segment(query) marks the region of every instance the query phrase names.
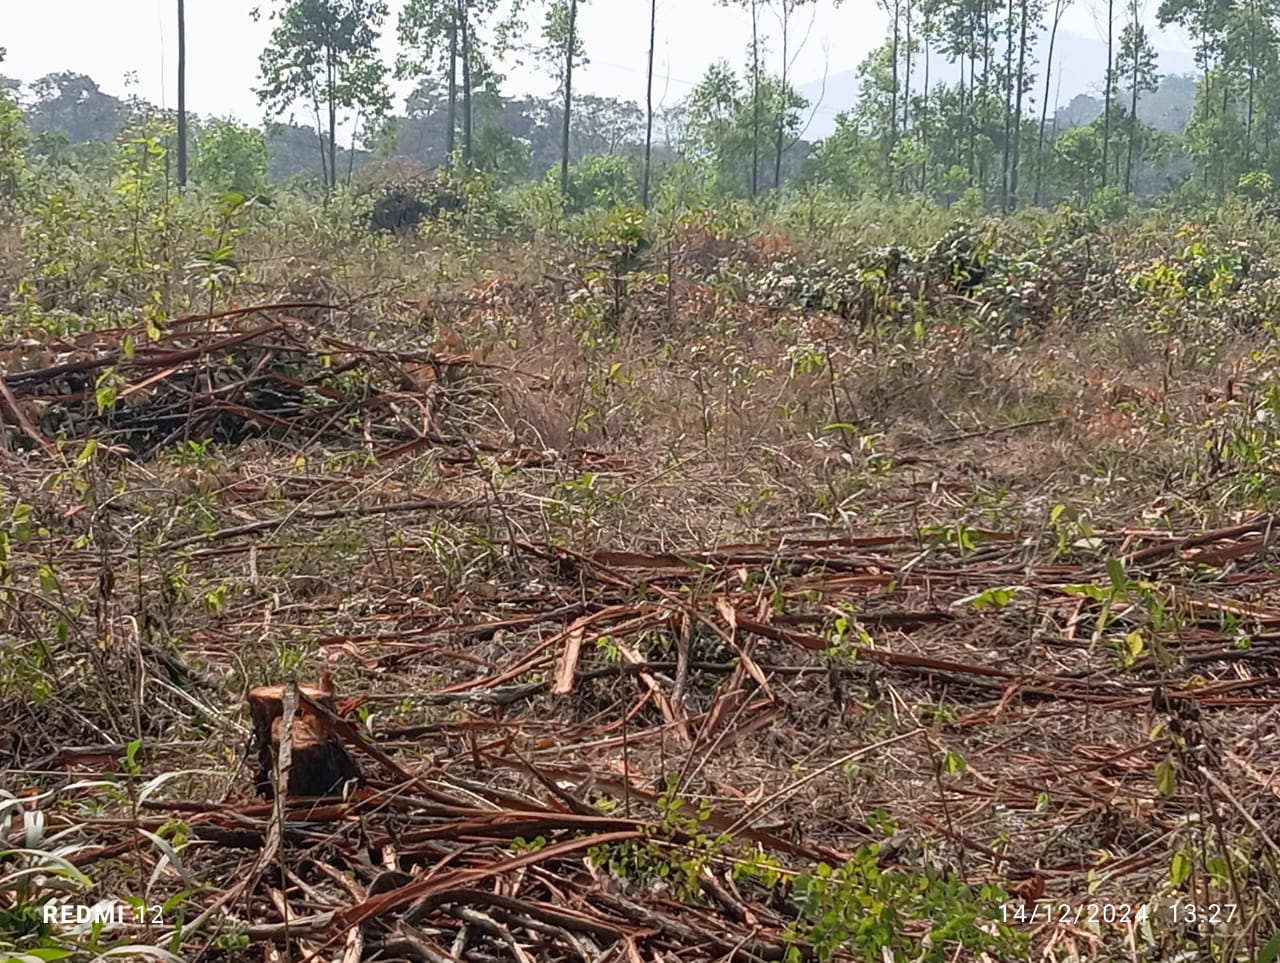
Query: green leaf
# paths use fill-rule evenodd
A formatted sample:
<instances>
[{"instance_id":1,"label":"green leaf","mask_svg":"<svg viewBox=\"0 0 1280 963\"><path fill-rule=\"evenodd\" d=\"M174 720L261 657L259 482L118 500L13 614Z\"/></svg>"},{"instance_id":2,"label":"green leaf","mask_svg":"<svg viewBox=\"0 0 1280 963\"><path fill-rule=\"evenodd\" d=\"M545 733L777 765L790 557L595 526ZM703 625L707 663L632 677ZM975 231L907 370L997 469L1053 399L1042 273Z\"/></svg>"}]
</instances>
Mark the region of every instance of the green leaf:
<instances>
[{"instance_id":1,"label":"green leaf","mask_svg":"<svg viewBox=\"0 0 1280 963\"><path fill-rule=\"evenodd\" d=\"M1268 941L1259 952L1257 959L1257 963L1275 963L1280 957L1280 933L1276 933Z\"/></svg>"},{"instance_id":2,"label":"green leaf","mask_svg":"<svg viewBox=\"0 0 1280 963\"><path fill-rule=\"evenodd\" d=\"M114 387L109 385L101 385L95 391L95 401L98 413L102 414L114 406L116 399L116 391Z\"/></svg>"},{"instance_id":3,"label":"green leaf","mask_svg":"<svg viewBox=\"0 0 1280 963\"><path fill-rule=\"evenodd\" d=\"M1128 586L1128 581L1123 564L1120 559L1112 557L1107 560L1107 570L1114 592L1118 594L1127 590Z\"/></svg>"},{"instance_id":4,"label":"green leaf","mask_svg":"<svg viewBox=\"0 0 1280 963\"><path fill-rule=\"evenodd\" d=\"M1189 878L1194 867L1193 861L1189 853L1184 849L1174 853L1170 866L1170 882L1173 887L1179 887Z\"/></svg>"},{"instance_id":5,"label":"green leaf","mask_svg":"<svg viewBox=\"0 0 1280 963\"><path fill-rule=\"evenodd\" d=\"M1106 591L1100 586L1094 583L1087 583L1085 584L1069 584L1062 586L1062 591L1067 594L1072 595L1083 595L1095 601L1104 601L1107 597Z\"/></svg>"},{"instance_id":6,"label":"green leaf","mask_svg":"<svg viewBox=\"0 0 1280 963\"><path fill-rule=\"evenodd\" d=\"M1158 791L1163 795L1171 795L1176 787L1176 771L1172 762L1167 757L1155 766L1155 784Z\"/></svg>"}]
</instances>

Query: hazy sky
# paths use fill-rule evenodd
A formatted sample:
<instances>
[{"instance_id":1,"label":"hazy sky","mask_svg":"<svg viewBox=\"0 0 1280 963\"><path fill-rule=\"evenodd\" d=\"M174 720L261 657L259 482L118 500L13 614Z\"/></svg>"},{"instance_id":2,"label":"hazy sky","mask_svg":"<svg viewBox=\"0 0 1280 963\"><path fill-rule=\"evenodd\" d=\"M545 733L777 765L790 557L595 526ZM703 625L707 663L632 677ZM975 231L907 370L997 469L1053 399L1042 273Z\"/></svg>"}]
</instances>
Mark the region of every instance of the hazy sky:
<instances>
[{"instance_id":1,"label":"hazy sky","mask_svg":"<svg viewBox=\"0 0 1280 963\"><path fill-rule=\"evenodd\" d=\"M176 0L1 0L0 44L9 50L0 72L27 82L52 71L72 70L90 75L110 94L126 93L126 74L135 73L138 93L161 106L175 106ZM251 89L257 83L257 55L269 37L270 24L249 19L252 6L270 7L271 0L187 0L189 107L200 114L233 114L256 123L263 118ZM686 93L710 63L720 58L742 63L750 34L750 19L740 7L724 8L713 0L659 0L655 97L672 104ZM587 0L580 7L581 31L591 63L580 72L581 90L642 100L648 35L648 0ZM852 68L884 37L888 19L873 0L848 0L837 8L832 0L819 0L795 16L792 42L807 33L806 43L795 59L792 74L799 83ZM507 90L549 93L554 84L539 66L529 63L508 69ZM1064 26L1087 36L1098 34L1090 0L1077 0ZM393 47L394 21L402 0L390 0L392 14L383 47L389 55ZM1168 35L1157 41L1164 47L1185 48L1184 39ZM763 11L763 26L776 33L776 20L770 10ZM817 109L831 115L849 105L826 103Z\"/></svg>"}]
</instances>

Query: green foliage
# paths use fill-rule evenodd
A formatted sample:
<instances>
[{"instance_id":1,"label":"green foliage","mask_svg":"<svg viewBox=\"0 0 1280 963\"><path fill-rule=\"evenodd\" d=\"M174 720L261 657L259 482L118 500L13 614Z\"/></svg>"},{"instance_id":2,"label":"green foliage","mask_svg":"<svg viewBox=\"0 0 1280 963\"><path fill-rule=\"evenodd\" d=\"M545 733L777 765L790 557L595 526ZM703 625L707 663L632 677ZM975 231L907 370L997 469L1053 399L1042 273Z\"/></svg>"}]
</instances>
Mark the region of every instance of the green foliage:
<instances>
[{"instance_id":1,"label":"green foliage","mask_svg":"<svg viewBox=\"0 0 1280 963\"><path fill-rule=\"evenodd\" d=\"M712 813L710 801L704 799L695 806L679 793L677 776L668 773L666 788L657 800L658 822L649 828L649 839L593 848L589 854L593 862L617 876L639 884L668 884L680 899L693 900L701 893L701 877L711 863L724 854L732 839L726 834L711 835L706 825ZM683 812L688 807L694 808L690 815Z\"/></svg>"},{"instance_id":2,"label":"green foliage","mask_svg":"<svg viewBox=\"0 0 1280 963\"><path fill-rule=\"evenodd\" d=\"M840 949L864 963L882 963L886 960L919 963L940 963L953 959L962 951L1023 959L1027 938L999 919L999 908L1009 897L995 887L984 887L976 893L957 877L928 870L883 869L879 864L880 845L863 846L846 864L836 868L823 863L794 880L793 890L801 918L792 926L793 937L812 944L820 961L830 960Z\"/></svg>"},{"instance_id":3,"label":"green foliage","mask_svg":"<svg viewBox=\"0 0 1280 963\"><path fill-rule=\"evenodd\" d=\"M689 97L687 120L684 133L686 158L699 166L717 193L733 196L747 196L751 193L753 155L758 158L772 158L780 131L784 145L789 145L800 136L801 112L808 102L794 87L771 75L761 75L758 91L753 91L751 80L740 78L727 62L721 61L711 65Z\"/></svg>"},{"instance_id":4,"label":"green foliage","mask_svg":"<svg viewBox=\"0 0 1280 963\"><path fill-rule=\"evenodd\" d=\"M260 103L275 113L283 113L298 101L325 107L328 119L316 121L327 138L327 152L320 153L327 187L337 186L336 154L337 114L340 110L357 110L366 118L382 117L390 108L390 95L386 85L386 68L378 56L376 44L388 8L384 0L282 0L284 6L271 14L276 23L270 41L259 57L262 85L257 92Z\"/></svg>"},{"instance_id":5,"label":"green foliage","mask_svg":"<svg viewBox=\"0 0 1280 963\"><path fill-rule=\"evenodd\" d=\"M638 189L631 164L625 159L616 155L588 156L570 166L565 210L571 213L584 211L593 207L612 207L633 202L637 198ZM559 183L559 167L547 171L546 184L556 187Z\"/></svg>"},{"instance_id":6,"label":"green foliage","mask_svg":"<svg viewBox=\"0 0 1280 963\"><path fill-rule=\"evenodd\" d=\"M261 132L229 118L212 120L199 131L193 160L192 173L195 182L218 193L234 192L250 196L264 195L267 191L268 152Z\"/></svg>"},{"instance_id":7,"label":"green foliage","mask_svg":"<svg viewBox=\"0 0 1280 963\"><path fill-rule=\"evenodd\" d=\"M0 88L0 210L12 210L17 201L20 189L26 177L28 168L25 154L28 143L28 131L18 104L9 93Z\"/></svg>"},{"instance_id":8,"label":"green foliage","mask_svg":"<svg viewBox=\"0 0 1280 963\"><path fill-rule=\"evenodd\" d=\"M474 135L471 164L474 171L495 178L504 184L512 184L521 181L528 175L532 154L530 146L513 136L490 116L482 115L482 119Z\"/></svg>"},{"instance_id":9,"label":"green foliage","mask_svg":"<svg viewBox=\"0 0 1280 963\"><path fill-rule=\"evenodd\" d=\"M580 24L575 24L575 29L570 29L575 8L587 0L550 0L546 7L541 33L542 45L537 51L539 58L549 67L556 79L562 96L569 59L576 66L586 66L587 62ZM572 50L569 42L572 34Z\"/></svg>"}]
</instances>

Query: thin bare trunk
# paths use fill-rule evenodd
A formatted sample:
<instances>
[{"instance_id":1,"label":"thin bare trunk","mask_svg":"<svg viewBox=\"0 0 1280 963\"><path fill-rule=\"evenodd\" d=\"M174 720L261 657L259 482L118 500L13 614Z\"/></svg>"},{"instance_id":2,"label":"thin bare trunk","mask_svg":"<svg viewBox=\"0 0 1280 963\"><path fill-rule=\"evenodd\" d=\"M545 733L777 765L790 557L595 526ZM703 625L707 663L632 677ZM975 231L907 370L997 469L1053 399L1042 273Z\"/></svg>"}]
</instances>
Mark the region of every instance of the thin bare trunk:
<instances>
[{"instance_id":1,"label":"thin bare trunk","mask_svg":"<svg viewBox=\"0 0 1280 963\"><path fill-rule=\"evenodd\" d=\"M1010 171L1010 206L1015 209L1018 204L1019 180L1019 172L1021 160L1021 145L1023 122L1023 98L1026 91L1025 73L1026 67L1028 12L1027 0L1020 0L1020 29L1019 54L1016 79L1016 91L1013 124L1013 138L1012 161Z\"/></svg>"},{"instance_id":2,"label":"thin bare trunk","mask_svg":"<svg viewBox=\"0 0 1280 963\"><path fill-rule=\"evenodd\" d=\"M656 32L656 18L657 0L651 0L649 46L647 68L646 103L646 126L642 186L642 206L648 210L650 195L652 134L654 113L653 106L653 79Z\"/></svg>"},{"instance_id":3,"label":"thin bare trunk","mask_svg":"<svg viewBox=\"0 0 1280 963\"><path fill-rule=\"evenodd\" d=\"M1136 112L1138 100L1139 62L1145 37L1138 19L1137 1L1131 4L1131 22L1134 28L1135 36L1130 81L1131 85L1129 119L1128 123L1129 131L1125 162L1124 191L1129 194L1133 189L1133 174L1135 158L1135 150L1138 132L1138 120Z\"/></svg>"},{"instance_id":4,"label":"thin bare trunk","mask_svg":"<svg viewBox=\"0 0 1280 963\"><path fill-rule=\"evenodd\" d=\"M1103 134L1100 188L1107 187L1108 164L1109 155L1114 72L1113 27L1113 14L1114 0L1108 0L1107 7L1107 62L1105 78Z\"/></svg>"},{"instance_id":5,"label":"thin bare trunk","mask_svg":"<svg viewBox=\"0 0 1280 963\"><path fill-rule=\"evenodd\" d=\"M891 60L891 72L890 134L887 154L891 155L896 144L898 132L898 118L897 109L899 93L900 22L901 13L899 0L894 1L892 14L893 18L892 31Z\"/></svg>"},{"instance_id":6,"label":"thin bare trunk","mask_svg":"<svg viewBox=\"0 0 1280 963\"><path fill-rule=\"evenodd\" d=\"M1013 0L1007 0L1006 21L1006 32L1004 110L1004 123L1001 166L1001 200L1003 209L1008 212L1010 205L1010 165L1012 153L1013 105L1013 13L1014 9Z\"/></svg>"},{"instance_id":7,"label":"thin bare trunk","mask_svg":"<svg viewBox=\"0 0 1280 963\"><path fill-rule=\"evenodd\" d=\"M905 12L905 47L902 120L901 128L904 137L909 129L909 114L911 98L911 85L913 65L912 46L912 16L913 10L911 0L907 0Z\"/></svg>"},{"instance_id":8,"label":"thin bare trunk","mask_svg":"<svg viewBox=\"0 0 1280 963\"><path fill-rule=\"evenodd\" d=\"M970 70L969 87L969 106L964 116L964 122L967 126L968 140L968 162L971 186L978 183L978 173L976 153L976 121L974 116L978 105L977 66L978 59L977 44L977 25L976 14L971 13L968 23L969 29L969 66Z\"/></svg>"},{"instance_id":9,"label":"thin bare trunk","mask_svg":"<svg viewBox=\"0 0 1280 963\"><path fill-rule=\"evenodd\" d=\"M471 164L473 149L473 126L470 29L464 0L458 0L460 15L460 22L463 84L462 98L463 102L463 158L467 165Z\"/></svg>"},{"instance_id":10,"label":"thin bare trunk","mask_svg":"<svg viewBox=\"0 0 1280 963\"><path fill-rule=\"evenodd\" d=\"M928 102L930 87L930 73L931 51L928 30L926 32L923 50L924 60L923 90L916 125L920 133L922 148L922 158L920 173L919 190L924 194L927 190L928 183L929 129ZM963 72L960 79L963 85Z\"/></svg>"},{"instance_id":11,"label":"thin bare trunk","mask_svg":"<svg viewBox=\"0 0 1280 963\"><path fill-rule=\"evenodd\" d=\"M576 20L577 0L569 0L568 38L566 56L562 129L561 134L561 160L560 185L562 198L568 198L568 179L572 92L572 75L576 37Z\"/></svg>"},{"instance_id":12,"label":"thin bare trunk","mask_svg":"<svg viewBox=\"0 0 1280 963\"><path fill-rule=\"evenodd\" d=\"M336 114L337 110L336 97L336 67L332 41L327 48L327 87L326 92L328 113L329 190L336 188Z\"/></svg>"},{"instance_id":13,"label":"thin bare trunk","mask_svg":"<svg viewBox=\"0 0 1280 963\"><path fill-rule=\"evenodd\" d=\"M456 146L457 106L458 19L455 15L451 23L449 32L450 38L447 107L446 152L446 164L451 163Z\"/></svg>"},{"instance_id":14,"label":"thin bare trunk","mask_svg":"<svg viewBox=\"0 0 1280 963\"><path fill-rule=\"evenodd\" d=\"M180 190L186 187L188 178L188 164L187 147L188 129L186 102L186 49L185 0L177 0L177 19L178 41L177 66L178 75L177 84L177 165L178 185Z\"/></svg>"},{"instance_id":15,"label":"thin bare trunk","mask_svg":"<svg viewBox=\"0 0 1280 963\"><path fill-rule=\"evenodd\" d=\"M788 42L788 30L791 0L781 0L781 23L782 53L777 125L776 130L774 168L774 189L780 188L785 126L786 108Z\"/></svg>"},{"instance_id":16,"label":"thin bare trunk","mask_svg":"<svg viewBox=\"0 0 1280 963\"><path fill-rule=\"evenodd\" d=\"M758 26L758 0L752 0L751 7L752 35L752 160L750 194L752 200L758 195L759 163L760 111L761 106L760 93L760 56Z\"/></svg>"},{"instance_id":17,"label":"thin bare trunk","mask_svg":"<svg viewBox=\"0 0 1280 963\"><path fill-rule=\"evenodd\" d=\"M1045 81L1038 137L1036 164L1036 179L1034 195L1036 205L1044 203L1043 183L1045 148L1045 131L1050 101L1050 85L1052 76L1053 58L1057 32L1063 14L1070 0L1055 0L1055 5L1046 60Z\"/></svg>"},{"instance_id":18,"label":"thin bare trunk","mask_svg":"<svg viewBox=\"0 0 1280 963\"><path fill-rule=\"evenodd\" d=\"M1257 72L1258 57L1256 29L1256 6L1253 0L1249 1L1249 74L1247 88L1246 127L1246 149L1250 162L1254 154L1253 147L1255 106L1255 91Z\"/></svg>"}]
</instances>

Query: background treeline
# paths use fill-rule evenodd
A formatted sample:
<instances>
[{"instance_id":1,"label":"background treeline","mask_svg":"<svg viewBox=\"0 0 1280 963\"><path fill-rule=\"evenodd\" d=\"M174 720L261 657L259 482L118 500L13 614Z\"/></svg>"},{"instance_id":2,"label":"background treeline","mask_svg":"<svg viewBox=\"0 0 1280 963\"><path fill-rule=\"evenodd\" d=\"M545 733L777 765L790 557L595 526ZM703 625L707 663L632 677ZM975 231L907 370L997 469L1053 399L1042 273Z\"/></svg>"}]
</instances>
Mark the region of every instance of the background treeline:
<instances>
[{"instance_id":1,"label":"background treeline","mask_svg":"<svg viewBox=\"0 0 1280 963\"><path fill-rule=\"evenodd\" d=\"M1195 38L1198 75L1160 75L1143 4L1110 0L1095 11L1102 20L1108 69L1095 81L1101 96L1079 94L1063 105L1052 104L1064 65L1054 62L1056 37L1071 0L878 0L892 24L886 40L857 67L857 99L850 105L814 104L789 77L804 0L737 0L749 17L744 64L714 63L685 98L656 107L651 76L634 101L584 94L573 89L573 69L587 63L590 50L576 25L579 0L409 0L394 16L380 0L282 0L269 14L275 26L254 88L268 116L291 119L257 129L235 120L168 115L134 96L113 97L82 73L54 73L26 85L4 79L4 96L30 133L23 145L27 158L85 170L106 161L120 132L144 119L186 127L194 181L254 192L297 178L334 186L376 159L405 158L412 168L431 169L455 160L461 168L508 184L548 179L570 194L575 176L611 202L641 199L673 168L714 194L753 198L785 185L824 186L850 196L916 194L944 203L1006 210L1066 201L1122 209L1131 199L1177 192L1199 199L1240 191L1266 195L1280 172L1280 9L1268 0L1163 0L1155 19L1182 27ZM498 67L515 56L548 72L558 83L552 96L518 95ZM811 142L806 134L816 107L844 107L830 136ZM391 78L414 85L401 107L392 109ZM386 31L394 31L397 53L390 64L377 51ZM298 115L315 117L313 128L292 122Z\"/></svg>"}]
</instances>

